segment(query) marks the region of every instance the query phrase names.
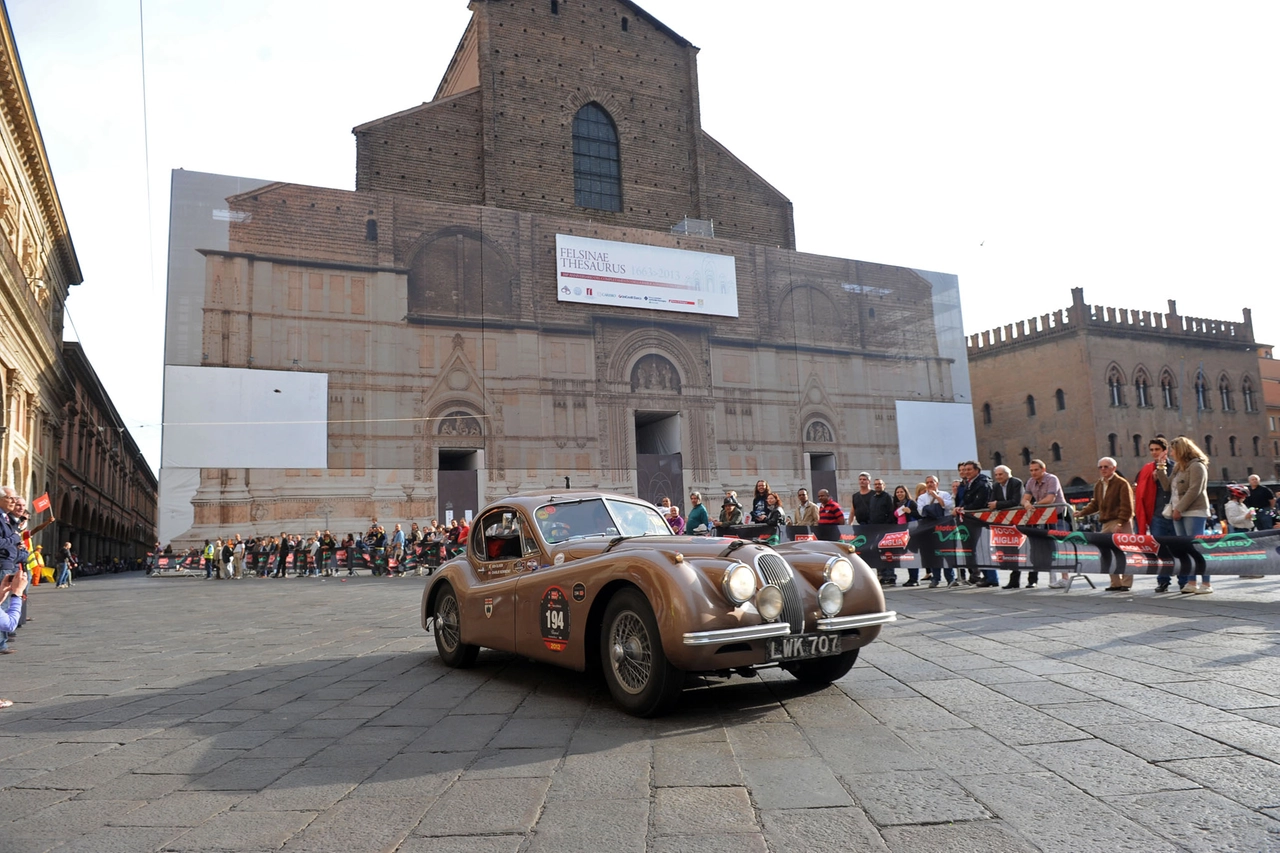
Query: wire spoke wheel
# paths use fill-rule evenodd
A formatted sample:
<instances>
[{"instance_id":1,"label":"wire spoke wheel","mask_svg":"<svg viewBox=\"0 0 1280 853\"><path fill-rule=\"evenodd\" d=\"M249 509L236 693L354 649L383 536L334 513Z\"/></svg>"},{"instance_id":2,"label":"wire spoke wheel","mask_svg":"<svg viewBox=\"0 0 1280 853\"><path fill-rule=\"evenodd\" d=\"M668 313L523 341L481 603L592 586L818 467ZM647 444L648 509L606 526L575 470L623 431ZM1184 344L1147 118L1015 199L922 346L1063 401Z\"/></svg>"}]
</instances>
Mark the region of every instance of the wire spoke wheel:
<instances>
[{"instance_id":1,"label":"wire spoke wheel","mask_svg":"<svg viewBox=\"0 0 1280 853\"><path fill-rule=\"evenodd\" d=\"M610 663L620 686L629 693L639 694L648 684L653 672L651 640L644 624L634 612L624 610L614 619L610 639Z\"/></svg>"},{"instance_id":2,"label":"wire spoke wheel","mask_svg":"<svg viewBox=\"0 0 1280 853\"><path fill-rule=\"evenodd\" d=\"M437 605L435 622L437 639L445 648L455 651L460 643L460 621L457 601L455 595L441 595Z\"/></svg>"},{"instance_id":3,"label":"wire spoke wheel","mask_svg":"<svg viewBox=\"0 0 1280 853\"><path fill-rule=\"evenodd\" d=\"M617 592L608 602L599 639L605 681L616 704L623 710L635 716L648 717L663 713L675 705L683 688L684 673L668 662L653 610L648 600L637 588L627 588Z\"/></svg>"},{"instance_id":4,"label":"wire spoke wheel","mask_svg":"<svg viewBox=\"0 0 1280 853\"><path fill-rule=\"evenodd\" d=\"M446 582L436 595L434 606L434 632L436 647L442 662L451 667L466 668L475 663L480 647L462 641L462 611L455 590Z\"/></svg>"}]
</instances>

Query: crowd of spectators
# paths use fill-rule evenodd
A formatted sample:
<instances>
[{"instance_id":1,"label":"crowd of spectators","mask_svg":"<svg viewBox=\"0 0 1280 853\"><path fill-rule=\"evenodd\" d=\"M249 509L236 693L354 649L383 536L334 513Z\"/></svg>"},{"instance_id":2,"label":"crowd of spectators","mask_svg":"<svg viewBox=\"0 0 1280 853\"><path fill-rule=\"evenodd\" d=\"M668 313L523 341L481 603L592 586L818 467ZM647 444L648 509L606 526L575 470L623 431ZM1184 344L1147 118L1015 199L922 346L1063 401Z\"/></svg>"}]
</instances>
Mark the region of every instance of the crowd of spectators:
<instances>
[{"instance_id":1,"label":"crowd of spectators","mask_svg":"<svg viewBox=\"0 0 1280 853\"><path fill-rule=\"evenodd\" d=\"M1035 525L1044 529L1149 534L1155 537L1197 537L1217 530L1217 520L1208 496L1208 457L1191 439L1182 436L1170 441L1158 436L1149 443L1152 460L1138 474L1135 487L1118 472L1115 458L1098 459L1098 477L1089 500L1077 509L1066 500L1061 483L1039 458L1029 461L1026 480L1018 479L1007 465L997 465L989 477L975 460L961 462L948 490L932 474L913 487L898 484L889 492L883 479L861 471L848 514L826 489L818 490L816 503L810 501L807 489L799 489L790 510L762 478L747 502L740 501L736 491L725 492L718 515L711 517L700 492L691 492L689 518L682 518L680 507L665 497L661 503L674 532L701 535L739 534L750 530L752 537L778 542L777 529L784 524L821 528L828 525L906 525L926 519L943 520L1000 510L1055 508L1053 523ZM1247 484L1230 484L1223 514L1231 532L1272 529L1275 522L1276 495L1253 474ZM1021 589L1022 570L1012 569L1002 587L996 569L947 566L920 575L921 569L908 567L906 585ZM1184 563L1176 580L1182 594L1210 594L1213 590L1207 565L1202 560ZM1110 576L1109 592L1130 592L1134 577L1122 570L1111 572L1110 555L1103 554L1103 568ZM1055 548L1050 538L1031 539L1032 564L1047 564L1045 549ZM1054 569L1047 586L1060 590L1070 585L1070 572ZM897 574L893 566L881 566L879 573L882 586L897 585ZM1159 574L1155 592L1171 592L1174 575ZM1039 571L1028 570L1026 588L1038 587Z\"/></svg>"},{"instance_id":2,"label":"crowd of spectators","mask_svg":"<svg viewBox=\"0 0 1280 853\"><path fill-rule=\"evenodd\" d=\"M204 542L202 547L193 547L182 554L174 554L170 546L161 551L162 570L203 571L206 580L257 578L308 578L355 574L366 570L374 576L397 578L409 574L429 574L444 561L462 552L469 534L468 521L454 519L445 525L432 520L421 526L415 521L406 530L397 522L390 533L374 518L365 534L336 535L327 529L308 534L282 532L279 536L243 536L237 533Z\"/></svg>"}]
</instances>

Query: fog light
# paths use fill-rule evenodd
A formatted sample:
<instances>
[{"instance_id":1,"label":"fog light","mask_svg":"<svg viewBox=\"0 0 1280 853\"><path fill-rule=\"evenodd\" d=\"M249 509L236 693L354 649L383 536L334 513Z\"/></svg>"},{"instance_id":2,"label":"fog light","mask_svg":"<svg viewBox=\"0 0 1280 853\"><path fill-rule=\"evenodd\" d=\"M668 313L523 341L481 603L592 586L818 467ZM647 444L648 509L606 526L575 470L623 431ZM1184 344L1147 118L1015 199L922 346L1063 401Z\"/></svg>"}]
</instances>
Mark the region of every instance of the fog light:
<instances>
[{"instance_id":1,"label":"fog light","mask_svg":"<svg viewBox=\"0 0 1280 853\"><path fill-rule=\"evenodd\" d=\"M764 621L773 622L779 618L783 608L783 594L777 586L771 584L762 587L756 595L755 602L757 610Z\"/></svg>"},{"instance_id":2,"label":"fog light","mask_svg":"<svg viewBox=\"0 0 1280 853\"><path fill-rule=\"evenodd\" d=\"M753 570L749 566L740 563L732 566L726 571L722 584L724 595L734 604L742 604L750 600L755 593L757 588L756 578Z\"/></svg>"},{"instance_id":3,"label":"fog light","mask_svg":"<svg viewBox=\"0 0 1280 853\"><path fill-rule=\"evenodd\" d=\"M824 579L834 584L843 592L847 591L853 586L854 570L852 563L844 557L834 557L827 562L824 571Z\"/></svg>"},{"instance_id":4,"label":"fog light","mask_svg":"<svg viewBox=\"0 0 1280 853\"><path fill-rule=\"evenodd\" d=\"M818 598L820 607L825 616L832 617L839 613L843 605L843 593L834 582L826 582L818 589Z\"/></svg>"}]
</instances>

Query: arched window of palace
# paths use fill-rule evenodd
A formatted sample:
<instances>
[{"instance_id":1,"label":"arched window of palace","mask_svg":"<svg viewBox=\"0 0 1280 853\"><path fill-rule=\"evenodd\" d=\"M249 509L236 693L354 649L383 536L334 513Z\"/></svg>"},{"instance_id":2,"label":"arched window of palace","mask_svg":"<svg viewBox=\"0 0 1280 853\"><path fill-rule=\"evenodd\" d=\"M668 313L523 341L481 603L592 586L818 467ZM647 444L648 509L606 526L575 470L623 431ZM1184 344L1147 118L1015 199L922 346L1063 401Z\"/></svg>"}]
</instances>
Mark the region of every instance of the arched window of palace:
<instances>
[{"instance_id":1,"label":"arched window of palace","mask_svg":"<svg viewBox=\"0 0 1280 853\"><path fill-rule=\"evenodd\" d=\"M1195 390L1197 410L1204 411L1209 409L1208 387L1203 373L1198 373L1195 382Z\"/></svg>"},{"instance_id":2,"label":"arched window of palace","mask_svg":"<svg viewBox=\"0 0 1280 853\"><path fill-rule=\"evenodd\" d=\"M1246 375L1242 380L1241 387L1241 393L1245 411L1249 413L1257 412L1255 397L1252 382L1249 376Z\"/></svg>"},{"instance_id":3,"label":"arched window of palace","mask_svg":"<svg viewBox=\"0 0 1280 853\"><path fill-rule=\"evenodd\" d=\"M1033 395L1028 395L1026 398L1027 417L1034 417L1036 413L1035 403L1035 399Z\"/></svg>"},{"instance_id":4,"label":"arched window of palace","mask_svg":"<svg viewBox=\"0 0 1280 853\"><path fill-rule=\"evenodd\" d=\"M992 408L990 403L983 403L982 409L983 425L991 425L992 421Z\"/></svg>"},{"instance_id":5,"label":"arched window of palace","mask_svg":"<svg viewBox=\"0 0 1280 853\"><path fill-rule=\"evenodd\" d=\"M1032 454L1029 448L1024 447L1021 451L1022 464L1026 466L1030 464L1032 458Z\"/></svg>"},{"instance_id":6,"label":"arched window of palace","mask_svg":"<svg viewBox=\"0 0 1280 853\"><path fill-rule=\"evenodd\" d=\"M1058 462L1062 461L1062 450L1060 444L1055 441L1051 446L1051 457L1054 462Z\"/></svg>"},{"instance_id":7,"label":"arched window of palace","mask_svg":"<svg viewBox=\"0 0 1280 853\"><path fill-rule=\"evenodd\" d=\"M1066 408L1066 401L1064 389L1057 389L1055 393L1056 407L1058 411L1064 411Z\"/></svg>"},{"instance_id":8,"label":"arched window of palace","mask_svg":"<svg viewBox=\"0 0 1280 853\"><path fill-rule=\"evenodd\" d=\"M994 452L992 455L994 466L1000 466L1004 464L1003 455L999 452Z\"/></svg>"},{"instance_id":9,"label":"arched window of palace","mask_svg":"<svg viewBox=\"0 0 1280 853\"><path fill-rule=\"evenodd\" d=\"M618 134L612 118L599 104L592 102L579 109L573 120L572 129L575 204L580 207L611 211L621 211L621 178Z\"/></svg>"},{"instance_id":10,"label":"arched window of palace","mask_svg":"<svg viewBox=\"0 0 1280 853\"><path fill-rule=\"evenodd\" d=\"M1218 385L1219 392L1222 405L1222 411L1233 411L1233 392L1230 381L1228 376L1224 373L1220 377Z\"/></svg>"},{"instance_id":11,"label":"arched window of palace","mask_svg":"<svg viewBox=\"0 0 1280 853\"><path fill-rule=\"evenodd\" d=\"M1163 405L1165 409L1173 409L1177 407L1176 387L1171 373L1167 368L1162 372L1160 380Z\"/></svg>"},{"instance_id":12,"label":"arched window of palace","mask_svg":"<svg viewBox=\"0 0 1280 853\"><path fill-rule=\"evenodd\" d=\"M1151 405L1149 394L1149 387L1150 383L1149 378L1145 370L1140 368L1136 373L1134 382L1136 399L1136 405L1141 408L1149 408Z\"/></svg>"},{"instance_id":13,"label":"arched window of palace","mask_svg":"<svg viewBox=\"0 0 1280 853\"><path fill-rule=\"evenodd\" d=\"M1112 365L1107 374L1107 382L1109 389L1109 397L1110 405L1114 407L1124 406L1124 390L1125 380L1118 366Z\"/></svg>"}]
</instances>

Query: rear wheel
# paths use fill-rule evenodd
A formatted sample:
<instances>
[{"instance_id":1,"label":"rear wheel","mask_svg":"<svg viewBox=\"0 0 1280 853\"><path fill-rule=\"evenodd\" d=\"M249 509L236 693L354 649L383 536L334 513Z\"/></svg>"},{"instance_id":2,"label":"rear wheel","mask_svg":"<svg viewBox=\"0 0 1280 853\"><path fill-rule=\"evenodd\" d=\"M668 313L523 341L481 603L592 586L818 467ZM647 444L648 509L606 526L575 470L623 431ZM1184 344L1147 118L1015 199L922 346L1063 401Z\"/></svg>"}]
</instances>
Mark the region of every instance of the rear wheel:
<instances>
[{"instance_id":1,"label":"rear wheel","mask_svg":"<svg viewBox=\"0 0 1280 853\"><path fill-rule=\"evenodd\" d=\"M613 699L624 711L635 716L648 717L663 713L673 707L683 689L684 673L670 664L665 655L653 611L644 595L634 589L623 589L612 597L604 614L600 653L603 672Z\"/></svg>"},{"instance_id":2,"label":"rear wheel","mask_svg":"<svg viewBox=\"0 0 1280 853\"><path fill-rule=\"evenodd\" d=\"M786 664L785 669L800 681L811 684L826 685L846 675L853 667L858 657L859 648L841 654Z\"/></svg>"},{"instance_id":3,"label":"rear wheel","mask_svg":"<svg viewBox=\"0 0 1280 853\"><path fill-rule=\"evenodd\" d=\"M478 655L479 647L461 642L461 612L456 594L452 587L446 584L436 596L434 611L434 635L439 656L446 665L457 668L466 668L473 665Z\"/></svg>"}]
</instances>

